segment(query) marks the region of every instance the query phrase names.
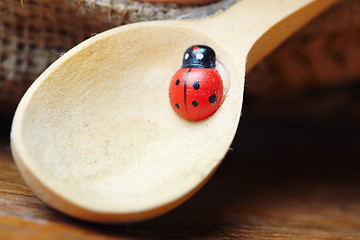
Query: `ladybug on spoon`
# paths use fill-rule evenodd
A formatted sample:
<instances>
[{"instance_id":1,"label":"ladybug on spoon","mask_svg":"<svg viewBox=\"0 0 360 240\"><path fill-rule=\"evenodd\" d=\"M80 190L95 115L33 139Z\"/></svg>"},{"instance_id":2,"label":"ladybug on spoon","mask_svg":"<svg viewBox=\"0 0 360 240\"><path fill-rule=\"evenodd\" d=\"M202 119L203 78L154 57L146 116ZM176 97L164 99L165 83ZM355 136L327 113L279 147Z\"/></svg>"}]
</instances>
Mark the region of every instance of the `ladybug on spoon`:
<instances>
[{"instance_id":1,"label":"ladybug on spoon","mask_svg":"<svg viewBox=\"0 0 360 240\"><path fill-rule=\"evenodd\" d=\"M220 74L216 69L216 61L214 49L204 45L193 45L186 50L184 54L182 67L175 73L170 82L169 93L171 106L176 113L183 118L192 121L197 121L202 120L212 115L219 109L222 102L224 88Z\"/></svg>"}]
</instances>

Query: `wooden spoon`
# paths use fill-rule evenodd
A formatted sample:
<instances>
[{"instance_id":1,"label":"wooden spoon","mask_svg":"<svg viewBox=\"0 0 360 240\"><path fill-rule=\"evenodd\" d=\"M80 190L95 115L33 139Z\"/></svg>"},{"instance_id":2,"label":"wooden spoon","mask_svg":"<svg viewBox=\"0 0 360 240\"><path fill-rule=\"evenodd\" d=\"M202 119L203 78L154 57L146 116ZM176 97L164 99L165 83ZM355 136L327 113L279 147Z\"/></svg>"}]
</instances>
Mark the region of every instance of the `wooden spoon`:
<instances>
[{"instance_id":1,"label":"wooden spoon","mask_svg":"<svg viewBox=\"0 0 360 240\"><path fill-rule=\"evenodd\" d=\"M183 202L198 190L214 172L227 152L237 129L241 110L245 72L287 37L312 18L335 2L331 0L242 0L225 12L203 20L146 22L119 27L97 35L73 48L48 68L27 91L17 109L12 126L11 145L14 158L21 173L29 186L42 201L58 210L78 218L100 222L132 222L146 219L162 214ZM181 64L183 51L192 44L205 44L211 46L228 71L230 78L230 88L221 108L210 118L197 122L186 121L176 115L169 104L168 89L170 79Z\"/></svg>"}]
</instances>

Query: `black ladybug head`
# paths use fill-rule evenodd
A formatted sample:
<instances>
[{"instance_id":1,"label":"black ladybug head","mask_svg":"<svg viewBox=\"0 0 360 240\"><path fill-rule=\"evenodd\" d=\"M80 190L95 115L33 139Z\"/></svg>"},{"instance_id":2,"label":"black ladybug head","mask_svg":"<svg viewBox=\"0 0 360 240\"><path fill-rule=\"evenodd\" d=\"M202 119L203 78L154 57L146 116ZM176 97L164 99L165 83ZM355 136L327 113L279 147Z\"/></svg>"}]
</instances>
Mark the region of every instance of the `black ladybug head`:
<instances>
[{"instance_id":1,"label":"black ladybug head","mask_svg":"<svg viewBox=\"0 0 360 240\"><path fill-rule=\"evenodd\" d=\"M181 68L215 68L215 53L213 49L207 46L203 45L193 45L186 50L184 54L183 63Z\"/></svg>"}]
</instances>

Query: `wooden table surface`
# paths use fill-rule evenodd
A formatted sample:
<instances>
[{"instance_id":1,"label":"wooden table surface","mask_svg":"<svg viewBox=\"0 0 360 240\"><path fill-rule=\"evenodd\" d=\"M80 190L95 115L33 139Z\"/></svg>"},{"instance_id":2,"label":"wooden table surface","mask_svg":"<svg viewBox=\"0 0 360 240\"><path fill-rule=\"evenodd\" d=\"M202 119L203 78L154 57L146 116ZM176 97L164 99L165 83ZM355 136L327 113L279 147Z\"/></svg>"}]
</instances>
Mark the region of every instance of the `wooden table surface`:
<instances>
[{"instance_id":1,"label":"wooden table surface","mask_svg":"<svg viewBox=\"0 0 360 240\"><path fill-rule=\"evenodd\" d=\"M294 121L285 121L281 119L266 119L246 114L246 101L245 109L236 138L232 147L220 168L206 185L188 201L176 209L160 217L140 223L124 225L103 225L76 220L47 207L35 197L31 190L25 185L12 159L8 139L8 134L11 117L1 115L0 174L0 239L219 239L360 239L360 181L359 142L360 126L333 123Z\"/></svg>"}]
</instances>

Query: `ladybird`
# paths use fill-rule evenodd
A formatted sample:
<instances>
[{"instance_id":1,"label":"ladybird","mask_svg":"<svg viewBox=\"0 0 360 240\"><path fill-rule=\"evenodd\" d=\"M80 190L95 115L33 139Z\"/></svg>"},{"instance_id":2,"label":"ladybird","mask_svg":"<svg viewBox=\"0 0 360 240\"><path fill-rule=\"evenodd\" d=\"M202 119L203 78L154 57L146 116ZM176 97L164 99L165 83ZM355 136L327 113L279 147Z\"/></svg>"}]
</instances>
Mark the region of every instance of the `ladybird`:
<instances>
[{"instance_id":1,"label":"ladybird","mask_svg":"<svg viewBox=\"0 0 360 240\"><path fill-rule=\"evenodd\" d=\"M170 82L169 93L170 102L173 109L178 115L185 119L192 121L197 121L202 120L212 115L219 109L222 102L223 94L223 83L220 75L216 68L216 61L214 49L204 45L193 45L186 50L183 57L183 62L181 68L175 73Z\"/></svg>"}]
</instances>

